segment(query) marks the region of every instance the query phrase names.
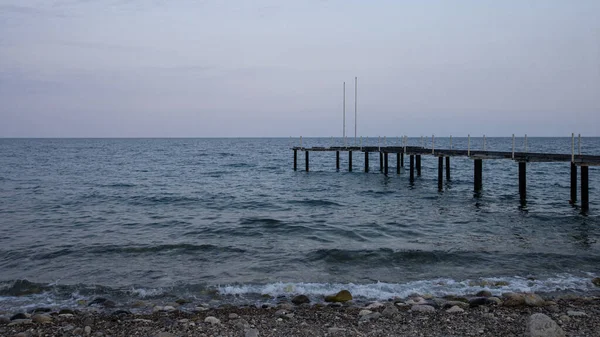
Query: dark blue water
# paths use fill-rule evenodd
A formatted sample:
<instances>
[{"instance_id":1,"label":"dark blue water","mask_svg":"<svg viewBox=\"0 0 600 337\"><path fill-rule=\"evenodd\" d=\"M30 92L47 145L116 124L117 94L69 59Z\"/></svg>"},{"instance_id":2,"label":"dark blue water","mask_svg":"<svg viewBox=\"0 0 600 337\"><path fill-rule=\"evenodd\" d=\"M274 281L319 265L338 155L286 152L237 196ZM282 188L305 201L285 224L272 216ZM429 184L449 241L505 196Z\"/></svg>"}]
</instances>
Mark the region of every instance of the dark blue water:
<instances>
[{"instance_id":1,"label":"dark blue water","mask_svg":"<svg viewBox=\"0 0 600 337\"><path fill-rule=\"evenodd\" d=\"M300 143L295 139L0 139L0 309L40 305L60 305L98 296L113 297L124 303L140 298L185 297L202 298L219 290L219 301L252 301L255 295L302 293L316 296L344 287L369 300L419 293L467 293L484 286L496 292L515 290L548 291L562 290L591 291L591 278L600 275L600 169L590 167L590 211L587 215L569 204L570 163L532 163L528 165L528 204L519 203L516 162L508 160L484 160L483 191L479 196L473 194L473 164L469 158L452 158L452 178L441 193L437 191L437 158L423 156L423 174L411 185L406 171L386 177L378 172L378 154L371 154L371 173L362 173L364 154L354 153L354 172L347 172L347 153L342 153L341 172L335 172L335 153L311 153L310 173L292 170L292 147ZM528 151L571 153L571 138L529 138ZM511 138L487 138L486 149L511 151ZM600 138L583 138L582 153L600 155ZM303 139L303 146L341 145L340 139ZM26 279L34 284L26 296L14 282ZM467 138L453 138L453 148L467 148ZM448 148L448 138L435 140L436 148ZM472 139L471 149L482 149L482 138ZM397 145L396 138L378 141L382 145ZM524 151L523 139L517 139L517 151ZM378 139L364 139L363 144L376 145ZM421 139L413 138L409 145L421 145ZM299 154L299 167L304 167L304 155ZM389 162L395 167L395 155Z\"/></svg>"}]
</instances>

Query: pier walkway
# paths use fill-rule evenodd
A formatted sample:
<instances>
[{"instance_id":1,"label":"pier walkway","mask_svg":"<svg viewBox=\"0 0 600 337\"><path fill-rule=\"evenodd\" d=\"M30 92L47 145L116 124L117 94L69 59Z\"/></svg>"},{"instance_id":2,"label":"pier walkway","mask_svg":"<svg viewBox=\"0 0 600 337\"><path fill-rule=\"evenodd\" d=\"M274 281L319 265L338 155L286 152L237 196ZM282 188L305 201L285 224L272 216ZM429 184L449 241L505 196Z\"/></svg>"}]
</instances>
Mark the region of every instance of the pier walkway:
<instances>
[{"instance_id":1,"label":"pier walkway","mask_svg":"<svg viewBox=\"0 0 600 337\"><path fill-rule=\"evenodd\" d=\"M298 167L298 151L305 152L305 170L309 172L309 152L336 152L336 169L340 170L340 152L348 152L349 171L353 170L352 158L353 152L364 152L364 171L369 172L369 153L379 153L379 168L382 173L388 175L388 160L389 154L396 154L396 166L398 175L404 164L404 155L409 156L409 181L414 181L415 174L421 176L421 157L425 155L438 157L438 187L441 192L443 188L444 174L447 180L451 178L450 163L450 157L468 157L474 161L474 191L479 192L482 187L482 161L488 159L506 159L513 160L518 163L519 187L519 193L522 201L526 200L526 173L527 163L544 162L561 162L570 163L571 169L570 192L571 196L570 201L574 205L577 200L577 172L579 166L581 173L580 179L581 187L581 211L586 213L589 209L589 181L588 166L600 166L600 156L592 155L568 154L522 152L511 152L478 150L440 149L412 146L374 146L308 147L292 147L294 155L293 167L296 171Z\"/></svg>"}]
</instances>

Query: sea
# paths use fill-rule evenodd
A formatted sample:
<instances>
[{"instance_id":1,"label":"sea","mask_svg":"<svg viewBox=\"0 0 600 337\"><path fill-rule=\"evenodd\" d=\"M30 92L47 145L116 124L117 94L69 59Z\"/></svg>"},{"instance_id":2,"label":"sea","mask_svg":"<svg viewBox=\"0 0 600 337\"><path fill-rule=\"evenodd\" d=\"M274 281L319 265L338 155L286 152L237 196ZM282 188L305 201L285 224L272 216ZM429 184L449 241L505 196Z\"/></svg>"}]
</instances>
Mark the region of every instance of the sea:
<instances>
[{"instance_id":1,"label":"sea","mask_svg":"<svg viewBox=\"0 0 600 337\"><path fill-rule=\"evenodd\" d=\"M126 308L137 302L168 303L181 299L217 306L225 304L256 305L284 300L297 294L306 294L315 302L342 289L349 290L357 301L380 301L417 294L436 296L470 294L485 289L498 294L514 291L588 293L598 292L591 279L600 275L600 168L589 167L590 211L585 213L570 201L570 163L527 163L527 202L520 202L518 186L518 164L511 160L483 160L483 189L478 193L473 192L473 161L466 157L451 157L451 180L445 180L442 192L437 187L437 157L422 157L422 174L410 183L407 163L397 174L395 154L390 156L390 174L380 173L378 153L370 153L370 172L364 173L364 153L354 152L353 171L348 171L348 152L340 152L340 171L336 170L334 152L310 152L310 172L304 170L304 152L298 152L298 170L294 171L292 146L391 146L403 143L396 137L364 137L359 139L323 138L41 139L0 139L0 312L16 312L39 307L61 308L83 306L97 298L107 298ZM516 138L514 150L531 152L600 154L600 138L546 138ZM408 146L463 149L513 151L513 138L429 138L409 137Z\"/></svg>"}]
</instances>

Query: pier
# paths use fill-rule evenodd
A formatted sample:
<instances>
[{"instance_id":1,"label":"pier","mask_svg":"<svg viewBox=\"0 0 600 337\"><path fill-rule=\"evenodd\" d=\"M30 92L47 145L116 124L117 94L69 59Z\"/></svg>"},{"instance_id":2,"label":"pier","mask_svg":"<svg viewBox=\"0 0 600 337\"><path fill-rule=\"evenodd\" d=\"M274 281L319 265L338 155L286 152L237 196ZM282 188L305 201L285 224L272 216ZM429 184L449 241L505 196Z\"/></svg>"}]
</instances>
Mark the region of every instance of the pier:
<instances>
[{"instance_id":1,"label":"pier","mask_svg":"<svg viewBox=\"0 0 600 337\"><path fill-rule=\"evenodd\" d=\"M422 172L421 167L422 156L428 156L437 157L438 163L438 190L443 191L443 180L451 180L450 157L465 157L473 160L473 184L475 193L481 192L483 185L483 161L491 159L507 159L518 163L518 190L521 201L525 201L527 194L527 163L562 162L570 164L570 203L575 205L577 201L577 189L578 167L580 171L580 182L581 186L580 205L581 212L587 212L589 208L589 183L588 166L600 166L600 156L575 154L573 144L573 153L566 154L524 152L515 152L513 139L513 151L501 151L446 149L434 149L432 139L432 148L417 146L341 146L319 147L292 147L294 155L293 169L298 170L298 151L305 153L305 170L309 172L309 152L336 152L336 169L340 169L340 152L348 152L349 171L353 171L352 160L352 152L364 152L364 172L369 172L369 158L371 153L379 153L379 171L387 176L389 172L389 155L396 154L396 173L400 175L404 162L405 155L409 157L409 180L414 183L415 175L420 176Z\"/></svg>"}]
</instances>

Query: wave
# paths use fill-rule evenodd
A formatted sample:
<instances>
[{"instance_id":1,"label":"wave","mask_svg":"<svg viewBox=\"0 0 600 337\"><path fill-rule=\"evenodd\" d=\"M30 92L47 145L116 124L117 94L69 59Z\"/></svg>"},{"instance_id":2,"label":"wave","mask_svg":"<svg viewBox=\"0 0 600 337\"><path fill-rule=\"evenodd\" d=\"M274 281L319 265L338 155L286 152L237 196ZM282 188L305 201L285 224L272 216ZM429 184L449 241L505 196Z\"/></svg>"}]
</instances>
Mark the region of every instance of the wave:
<instances>
[{"instance_id":1,"label":"wave","mask_svg":"<svg viewBox=\"0 0 600 337\"><path fill-rule=\"evenodd\" d=\"M294 204L298 204L315 207L323 206L321 207L339 206L343 206L339 203L322 199L306 199L302 200L293 200L287 202L289 203Z\"/></svg>"},{"instance_id":2,"label":"wave","mask_svg":"<svg viewBox=\"0 0 600 337\"><path fill-rule=\"evenodd\" d=\"M236 247L222 246L218 246L210 244L203 244L197 245L193 244L181 243L179 244L147 245L133 246L126 246L116 245L83 247L78 249L74 249L70 247L65 247L55 250L47 252L39 253L30 256L25 252L0 252L0 256L4 260L11 260L29 257L33 260L49 260L71 255L91 255L96 256L110 254L130 254L134 255L139 254L162 253L185 254L194 254L198 252L208 252L217 254L224 253L244 254L246 250Z\"/></svg>"},{"instance_id":3,"label":"wave","mask_svg":"<svg viewBox=\"0 0 600 337\"><path fill-rule=\"evenodd\" d=\"M439 278L413 281L404 283L377 282L369 283L322 283L300 282L281 282L258 284L237 284L217 285L195 284L177 284L165 287L147 287L136 285L117 287L81 284L67 285L31 282L27 280L4 281L0 283L0 310L17 312L42 306L55 308L80 306L84 303L91 303L97 296L112 299L125 307L140 299L158 303L172 302L178 298L189 298L194 302L203 301L210 302L214 307L227 303L235 305L270 302L275 303L283 298L289 298L298 294L308 295L313 302L323 302L323 297L343 289L349 290L358 304L374 300L383 301L395 298L405 298L415 295L429 295L440 297L448 295L469 296L486 289L496 296L509 292L530 292L555 295L563 293L598 294L599 290L591 281L596 275L592 273L584 275L558 274L542 279L535 279L523 277L493 277L459 280L448 278Z\"/></svg>"}]
</instances>

